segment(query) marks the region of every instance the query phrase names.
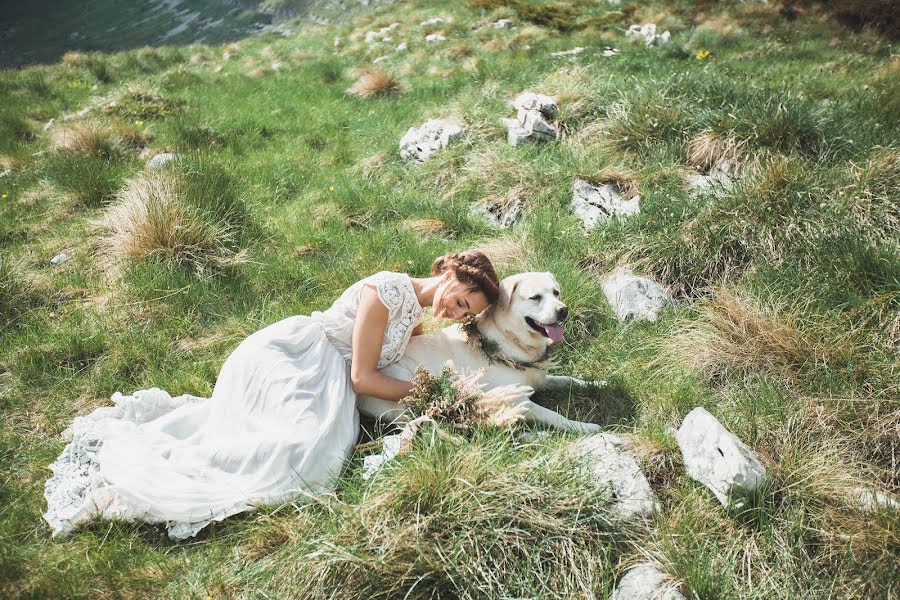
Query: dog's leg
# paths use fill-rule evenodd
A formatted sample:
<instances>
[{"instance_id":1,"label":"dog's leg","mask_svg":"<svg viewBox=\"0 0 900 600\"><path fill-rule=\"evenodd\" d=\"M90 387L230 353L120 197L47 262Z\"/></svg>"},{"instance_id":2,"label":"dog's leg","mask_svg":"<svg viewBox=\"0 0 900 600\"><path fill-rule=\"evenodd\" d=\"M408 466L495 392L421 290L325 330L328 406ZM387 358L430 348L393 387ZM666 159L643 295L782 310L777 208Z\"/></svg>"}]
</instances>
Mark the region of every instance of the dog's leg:
<instances>
[{"instance_id":1,"label":"dog's leg","mask_svg":"<svg viewBox=\"0 0 900 600\"><path fill-rule=\"evenodd\" d=\"M358 396L357 401L357 409L363 414L381 421L388 422L393 422L404 413L404 409L399 403L385 400L369 396Z\"/></svg>"},{"instance_id":2,"label":"dog's leg","mask_svg":"<svg viewBox=\"0 0 900 600\"><path fill-rule=\"evenodd\" d=\"M592 433L600 431L601 427L598 424L582 422L571 420L550 409L539 405L527 399L518 405L527 409L526 420L538 423L566 431L570 431L582 433Z\"/></svg>"},{"instance_id":3,"label":"dog's leg","mask_svg":"<svg viewBox=\"0 0 900 600\"><path fill-rule=\"evenodd\" d=\"M568 376L564 376L548 375L538 386L538 391L549 391L569 389L573 387L583 387L594 386L601 387L606 385L607 381L587 381Z\"/></svg>"}]
</instances>

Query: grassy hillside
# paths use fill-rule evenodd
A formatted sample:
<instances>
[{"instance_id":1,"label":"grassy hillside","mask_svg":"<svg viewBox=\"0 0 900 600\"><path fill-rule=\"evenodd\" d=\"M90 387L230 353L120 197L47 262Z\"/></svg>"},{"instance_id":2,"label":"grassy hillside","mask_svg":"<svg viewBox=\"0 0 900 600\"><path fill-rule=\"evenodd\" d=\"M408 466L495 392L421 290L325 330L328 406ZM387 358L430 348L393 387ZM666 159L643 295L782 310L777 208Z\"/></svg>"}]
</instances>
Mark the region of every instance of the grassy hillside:
<instances>
[{"instance_id":1,"label":"grassy hillside","mask_svg":"<svg viewBox=\"0 0 900 600\"><path fill-rule=\"evenodd\" d=\"M146 47L115 53L66 53L57 64L0 72L0 272L0 593L10 598L512 598L606 598L626 566L648 557L660 564L689 598L893 598L899 596L900 516L896 510L862 511L852 500L857 486L897 494L900 421L900 66L894 45L870 30L850 31L810 7L782 14L777 3L605 2L410 1L374 11L348 24L298 26L293 35L264 34L221 45ZM574 418L592 420L629 435L663 507L651 521L624 526L609 519L607 499L588 493L584 479L564 464L533 468L567 437L556 432L543 444L523 444L507 431L481 431L465 447L424 443L369 482L360 477L361 454L353 457L334 496L226 520L188 542L174 543L158 528L99 522L56 541L41 518L46 467L65 446L59 436L73 417L109 403L110 394L157 386L176 394L209 395L222 361L244 336L279 319L324 308L352 282L381 268L425 275L436 254L485 246L503 276L523 270L553 270L571 311L558 372L611 383L591 397L542 398ZM685 473L672 429L696 405L703 405L760 455L773 483L742 511L728 511ZM625 264L668 285L679 302L655 323L618 323L601 290L603 276ZM585 234L568 208L573 177L618 180L641 191L641 213ZM558 97L564 134L557 143L510 147L499 119L513 115L507 102L526 89ZM418 167L402 162L397 143L408 128L437 117L455 117L467 130L465 137ZM745 175L728 193L689 193L685 181L692 169L726 155ZM526 216L510 230L496 230L468 214L473 203L512 194L524 199ZM672 44L652 48L624 37L629 24L651 21L672 32ZM128 226L128 202L161 189L154 225ZM363 36L395 21L391 43L372 48ZM152 172L144 161L163 150L185 158ZM347 92L366 68L384 73L360 85L367 97ZM486 26L503 16L517 24L511 31ZM448 40L427 46L424 36L440 30ZM450 23L422 28L419 22L437 15ZM586 50L572 57L550 55L579 46Z\"/></svg>"}]
</instances>

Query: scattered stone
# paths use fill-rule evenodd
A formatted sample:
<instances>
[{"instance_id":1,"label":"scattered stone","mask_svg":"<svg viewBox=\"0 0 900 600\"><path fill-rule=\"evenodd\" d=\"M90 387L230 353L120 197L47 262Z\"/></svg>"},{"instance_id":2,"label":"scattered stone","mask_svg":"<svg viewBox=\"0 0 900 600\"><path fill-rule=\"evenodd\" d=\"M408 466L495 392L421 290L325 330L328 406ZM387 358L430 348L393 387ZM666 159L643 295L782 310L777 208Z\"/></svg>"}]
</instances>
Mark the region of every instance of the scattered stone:
<instances>
[{"instance_id":1,"label":"scattered stone","mask_svg":"<svg viewBox=\"0 0 900 600\"><path fill-rule=\"evenodd\" d=\"M702 407L696 407L685 418L676 435L676 439L682 453L688 474L695 480L707 486L721 503L726 506L731 502L740 507L744 497L764 484L766 477L765 467L748 447L729 431L714 417Z\"/></svg>"},{"instance_id":2,"label":"scattered stone","mask_svg":"<svg viewBox=\"0 0 900 600\"><path fill-rule=\"evenodd\" d=\"M401 446L401 435L398 434L382 436L382 450L379 454L369 455L364 457L363 468L363 479L368 480L387 462L395 457L400 452Z\"/></svg>"},{"instance_id":3,"label":"scattered stone","mask_svg":"<svg viewBox=\"0 0 900 600\"><path fill-rule=\"evenodd\" d=\"M470 216L481 219L493 227L505 229L510 227L521 218L524 207L524 202L518 191L514 189L503 198L492 197L475 204L470 210Z\"/></svg>"},{"instance_id":4,"label":"scattered stone","mask_svg":"<svg viewBox=\"0 0 900 600\"><path fill-rule=\"evenodd\" d=\"M159 170L171 161L179 159L180 155L168 152L164 152L156 155L148 161L147 166L150 170Z\"/></svg>"},{"instance_id":5,"label":"scattered stone","mask_svg":"<svg viewBox=\"0 0 900 600\"><path fill-rule=\"evenodd\" d=\"M618 50L614 48L606 46L601 54L605 57L610 57L614 56L618 54Z\"/></svg>"},{"instance_id":6,"label":"scattered stone","mask_svg":"<svg viewBox=\"0 0 900 600\"><path fill-rule=\"evenodd\" d=\"M493 29L511 29L516 28L512 20L503 18L505 19L500 19L492 24Z\"/></svg>"},{"instance_id":7,"label":"scattered stone","mask_svg":"<svg viewBox=\"0 0 900 600\"><path fill-rule=\"evenodd\" d=\"M446 41L446 37L440 33L434 33L428 34L425 38L426 43L431 44Z\"/></svg>"},{"instance_id":8,"label":"scattered stone","mask_svg":"<svg viewBox=\"0 0 900 600\"><path fill-rule=\"evenodd\" d=\"M419 27L427 27L441 25L445 24L447 22L444 18L440 17L434 17L421 22Z\"/></svg>"},{"instance_id":9,"label":"scattered stone","mask_svg":"<svg viewBox=\"0 0 900 600\"><path fill-rule=\"evenodd\" d=\"M579 218L586 229L594 229L597 225L615 217L626 217L640 213L640 196L636 194L627 200L622 199L625 192L617 183L612 182L595 185L581 179L575 179L572 187L573 195L570 208Z\"/></svg>"},{"instance_id":10,"label":"scattered stone","mask_svg":"<svg viewBox=\"0 0 900 600\"><path fill-rule=\"evenodd\" d=\"M401 42L396 48L397 53L398 52L402 52L407 50L409 45L405 42Z\"/></svg>"},{"instance_id":11,"label":"scattered stone","mask_svg":"<svg viewBox=\"0 0 900 600\"><path fill-rule=\"evenodd\" d=\"M625 36L642 38L646 46L659 45L667 43L671 41L671 33L667 30L661 34L657 34L657 26L651 23L641 25L637 24L631 26Z\"/></svg>"},{"instance_id":12,"label":"scattered stone","mask_svg":"<svg viewBox=\"0 0 900 600\"><path fill-rule=\"evenodd\" d=\"M11 168L7 168L0 172L0 179L10 176L14 173L14 169Z\"/></svg>"},{"instance_id":13,"label":"scattered stone","mask_svg":"<svg viewBox=\"0 0 900 600\"><path fill-rule=\"evenodd\" d=\"M635 276L630 269L622 269L616 272L603 283L603 291L610 305L614 310L619 321L624 323L627 319L656 321L660 311L671 303L671 297L667 290L657 282L647 277Z\"/></svg>"},{"instance_id":14,"label":"scattered stone","mask_svg":"<svg viewBox=\"0 0 900 600\"><path fill-rule=\"evenodd\" d=\"M617 584L609 600L685 600L684 596L680 593L664 573L651 563L641 563L631 568Z\"/></svg>"},{"instance_id":15,"label":"scattered stone","mask_svg":"<svg viewBox=\"0 0 900 600\"><path fill-rule=\"evenodd\" d=\"M400 154L404 159L424 162L436 152L464 134L462 128L455 123L442 119L430 119L418 128L410 128L400 141Z\"/></svg>"},{"instance_id":16,"label":"scattered stone","mask_svg":"<svg viewBox=\"0 0 900 600\"><path fill-rule=\"evenodd\" d=\"M735 163L728 159L722 159L705 173L694 173L688 176L687 181L688 190L694 192L715 191L729 191L737 181L741 179L741 174Z\"/></svg>"},{"instance_id":17,"label":"scattered stone","mask_svg":"<svg viewBox=\"0 0 900 600\"><path fill-rule=\"evenodd\" d=\"M64 252L62 252L50 259L50 264L54 266L59 266L63 264L69 260L70 256Z\"/></svg>"},{"instance_id":18,"label":"scattered stone","mask_svg":"<svg viewBox=\"0 0 900 600\"><path fill-rule=\"evenodd\" d=\"M378 64L385 61L389 59L389 56L385 55L384 55L374 58L373 60L373 64Z\"/></svg>"},{"instance_id":19,"label":"scattered stone","mask_svg":"<svg viewBox=\"0 0 900 600\"><path fill-rule=\"evenodd\" d=\"M515 119L508 118L502 119L502 123L507 127L508 131L507 139L509 144L516 146L524 141L552 141L558 138L558 130L550 121L558 114L558 106L556 100L548 96L527 92L519 95L513 102L513 107L518 111Z\"/></svg>"},{"instance_id":20,"label":"scattered stone","mask_svg":"<svg viewBox=\"0 0 900 600\"><path fill-rule=\"evenodd\" d=\"M365 34L365 42L368 44L374 44L376 43L390 41L390 36L388 35L400 25L399 22L395 22L376 31L370 31Z\"/></svg>"},{"instance_id":21,"label":"scattered stone","mask_svg":"<svg viewBox=\"0 0 900 600\"><path fill-rule=\"evenodd\" d=\"M627 443L620 437L611 433L601 433L578 439L568 447L573 454L591 465L594 480L609 491L614 501L612 509L615 515L622 519L629 519L640 516L649 516L657 507L657 502L648 481L640 469L632 453L628 450Z\"/></svg>"},{"instance_id":22,"label":"scattered stone","mask_svg":"<svg viewBox=\"0 0 900 600\"><path fill-rule=\"evenodd\" d=\"M886 493L873 489L859 487L853 489L851 498L855 505L863 512L875 512L886 509L891 510L900 510L900 499Z\"/></svg>"},{"instance_id":23,"label":"scattered stone","mask_svg":"<svg viewBox=\"0 0 900 600\"><path fill-rule=\"evenodd\" d=\"M584 51L585 48L581 47L576 47L572 49L567 51L560 51L551 53L551 56L556 57L571 56L579 54Z\"/></svg>"},{"instance_id":24,"label":"scattered stone","mask_svg":"<svg viewBox=\"0 0 900 600\"><path fill-rule=\"evenodd\" d=\"M57 122L55 118L51 118L45 125L43 128L43 131L46 132L50 130L56 123Z\"/></svg>"}]
</instances>

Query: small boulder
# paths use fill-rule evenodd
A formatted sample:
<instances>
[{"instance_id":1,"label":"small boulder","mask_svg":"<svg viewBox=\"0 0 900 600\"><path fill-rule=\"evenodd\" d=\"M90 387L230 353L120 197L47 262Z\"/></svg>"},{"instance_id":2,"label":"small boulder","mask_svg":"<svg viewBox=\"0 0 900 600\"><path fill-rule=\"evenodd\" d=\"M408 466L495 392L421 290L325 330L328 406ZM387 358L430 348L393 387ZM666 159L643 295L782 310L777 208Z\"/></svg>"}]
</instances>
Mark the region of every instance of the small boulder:
<instances>
[{"instance_id":1,"label":"small boulder","mask_svg":"<svg viewBox=\"0 0 900 600\"><path fill-rule=\"evenodd\" d=\"M402 52L407 50L409 45L405 42L401 42L396 48L396 52Z\"/></svg>"},{"instance_id":2,"label":"small boulder","mask_svg":"<svg viewBox=\"0 0 900 600\"><path fill-rule=\"evenodd\" d=\"M657 507L657 502L648 481L640 469L632 453L628 450L627 443L620 437L611 433L600 433L591 436L580 438L568 446L568 450L591 467L594 481L608 491L613 499L612 509L615 515L622 519L629 519L640 516L649 516Z\"/></svg>"},{"instance_id":3,"label":"small boulder","mask_svg":"<svg viewBox=\"0 0 900 600\"><path fill-rule=\"evenodd\" d=\"M642 563L632 567L620 580L608 600L685 600L684 596L680 593L664 573L651 563Z\"/></svg>"},{"instance_id":4,"label":"small boulder","mask_svg":"<svg viewBox=\"0 0 900 600\"><path fill-rule=\"evenodd\" d=\"M390 41L390 33L396 29L400 24L399 22L395 22L376 31L370 31L365 34L365 42L368 44L376 44L382 42Z\"/></svg>"},{"instance_id":5,"label":"small boulder","mask_svg":"<svg viewBox=\"0 0 900 600\"><path fill-rule=\"evenodd\" d=\"M615 182L611 182L595 185L581 179L574 179L572 190L573 194L570 206L571 211L578 216L585 228L589 230L614 217L626 217L640 213L640 196L635 194L629 199L624 199L625 190Z\"/></svg>"},{"instance_id":6,"label":"small boulder","mask_svg":"<svg viewBox=\"0 0 900 600\"><path fill-rule=\"evenodd\" d=\"M168 152L164 152L156 155L147 162L147 167L151 170L159 170L169 163L180 158L180 155Z\"/></svg>"},{"instance_id":7,"label":"small boulder","mask_svg":"<svg viewBox=\"0 0 900 600\"><path fill-rule=\"evenodd\" d=\"M441 17L435 17L423 21L420 23L420 27L428 27L442 25L446 23L445 19Z\"/></svg>"},{"instance_id":8,"label":"small boulder","mask_svg":"<svg viewBox=\"0 0 900 600\"><path fill-rule=\"evenodd\" d=\"M71 257L65 252L61 252L50 259L50 264L53 266L59 266L67 262Z\"/></svg>"},{"instance_id":9,"label":"small boulder","mask_svg":"<svg viewBox=\"0 0 900 600\"><path fill-rule=\"evenodd\" d=\"M441 42L446 41L446 37L440 33L436 33L428 34L425 38L425 42L428 44L433 44Z\"/></svg>"},{"instance_id":10,"label":"small boulder","mask_svg":"<svg viewBox=\"0 0 900 600\"><path fill-rule=\"evenodd\" d=\"M558 114L558 106L555 99L545 95L527 92L519 95L513 102L513 106L517 111L517 117L502 119L502 123L507 127L508 131L507 139L509 144L515 146L525 141L552 141L557 139L558 131L556 126L550 122Z\"/></svg>"},{"instance_id":11,"label":"small boulder","mask_svg":"<svg viewBox=\"0 0 900 600\"><path fill-rule=\"evenodd\" d=\"M423 162L432 156L437 151L445 147L464 134L461 127L455 123L442 119L432 119L425 122L422 126L410 128L400 141L400 154L405 159Z\"/></svg>"},{"instance_id":12,"label":"small boulder","mask_svg":"<svg viewBox=\"0 0 900 600\"><path fill-rule=\"evenodd\" d=\"M671 35L669 31L666 31L661 34L657 34L657 26L651 22L644 24L638 24L632 25L626 33L626 36L639 38L644 40L646 46L659 45L667 43L671 41Z\"/></svg>"},{"instance_id":13,"label":"small boulder","mask_svg":"<svg viewBox=\"0 0 900 600\"><path fill-rule=\"evenodd\" d=\"M751 450L739 439L726 429L718 420L702 407L696 407L685 418L676 435L676 439L682 454L688 474L695 480L707 486L721 503L726 506L730 503L740 506L744 497L763 485L766 480L766 471L764 466Z\"/></svg>"},{"instance_id":14,"label":"small boulder","mask_svg":"<svg viewBox=\"0 0 900 600\"><path fill-rule=\"evenodd\" d=\"M618 54L618 50L614 48L610 47L605 47L603 51L602 52L602 56L607 57L612 57L617 55Z\"/></svg>"},{"instance_id":15,"label":"small boulder","mask_svg":"<svg viewBox=\"0 0 900 600\"><path fill-rule=\"evenodd\" d=\"M880 491L861 487L857 487L852 490L851 499L858 509L863 512L876 512L880 510L900 510L900 500L896 497Z\"/></svg>"},{"instance_id":16,"label":"small boulder","mask_svg":"<svg viewBox=\"0 0 900 600\"><path fill-rule=\"evenodd\" d=\"M730 190L736 182L740 180L742 176L740 171L734 162L728 159L722 159L715 164L705 173L695 173L688 176L687 181L688 190L694 192L702 192L706 191L723 192Z\"/></svg>"},{"instance_id":17,"label":"small boulder","mask_svg":"<svg viewBox=\"0 0 900 600\"><path fill-rule=\"evenodd\" d=\"M373 64L378 64L382 62L386 61L390 58L388 57L390 56L384 55L374 58L373 60Z\"/></svg>"},{"instance_id":18,"label":"small boulder","mask_svg":"<svg viewBox=\"0 0 900 600\"><path fill-rule=\"evenodd\" d=\"M500 19L492 24L493 29L513 29L515 26L513 22L509 19Z\"/></svg>"},{"instance_id":19,"label":"small boulder","mask_svg":"<svg viewBox=\"0 0 900 600\"><path fill-rule=\"evenodd\" d=\"M614 272L603 284L603 290L608 302L615 312L619 321L623 322L629 319L656 321L660 311L671 303L671 297L667 290L657 282L647 277L635 276L628 268Z\"/></svg>"},{"instance_id":20,"label":"small boulder","mask_svg":"<svg viewBox=\"0 0 900 600\"><path fill-rule=\"evenodd\" d=\"M514 190L502 198L494 197L488 198L474 205L470 210L470 216L481 219L494 227L504 229L509 228L521 218L524 207L524 202L519 194Z\"/></svg>"}]
</instances>

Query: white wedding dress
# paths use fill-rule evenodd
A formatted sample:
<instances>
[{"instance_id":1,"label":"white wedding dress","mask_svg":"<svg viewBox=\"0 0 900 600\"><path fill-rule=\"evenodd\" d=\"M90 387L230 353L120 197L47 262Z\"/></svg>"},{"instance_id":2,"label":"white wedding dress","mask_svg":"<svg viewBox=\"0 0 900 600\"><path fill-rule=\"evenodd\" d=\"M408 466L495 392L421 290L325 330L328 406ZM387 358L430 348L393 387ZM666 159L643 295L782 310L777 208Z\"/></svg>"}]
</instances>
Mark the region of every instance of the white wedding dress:
<instances>
[{"instance_id":1,"label":"white wedding dress","mask_svg":"<svg viewBox=\"0 0 900 600\"><path fill-rule=\"evenodd\" d=\"M76 417L63 436L71 441L50 467L54 474L44 486L48 509L44 516L56 536L69 533L78 525L96 516L117 519L165 524L171 537L180 539L192 536L208 524L261 505L277 504L304 494L331 490L358 437L359 419L349 374L352 332L362 286L372 283L390 314L378 365L380 369L402 357L413 330L423 318L409 275L381 271L352 285L327 311L287 318L250 335L226 358L209 399L186 395L174 397L157 388L134 392L132 396L112 395L116 406L99 408L89 415Z\"/></svg>"}]
</instances>

